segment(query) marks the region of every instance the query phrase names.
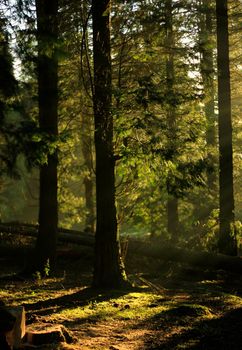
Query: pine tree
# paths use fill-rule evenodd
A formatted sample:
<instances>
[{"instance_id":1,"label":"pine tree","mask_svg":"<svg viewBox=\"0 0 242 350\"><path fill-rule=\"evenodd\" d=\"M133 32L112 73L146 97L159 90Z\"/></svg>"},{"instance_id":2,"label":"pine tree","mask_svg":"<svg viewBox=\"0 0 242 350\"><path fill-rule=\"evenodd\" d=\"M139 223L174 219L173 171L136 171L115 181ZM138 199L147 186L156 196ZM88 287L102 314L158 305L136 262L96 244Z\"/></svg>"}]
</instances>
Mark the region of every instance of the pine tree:
<instances>
[{"instance_id":1,"label":"pine tree","mask_svg":"<svg viewBox=\"0 0 242 350\"><path fill-rule=\"evenodd\" d=\"M94 77L94 97L93 101L94 109L95 131L96 169L96 210L97 214L96 231L95 258L93 285L96 287L121 287L126 279L120 253L120 247L117 224L115 198L115 162L113 148L113 119L111 109L112 90L111 87L111 61L110 38L110 10L111 4L110 0L94 0L92 6L93 32Z\"/></svg>"},{"instance_id":2,"label":"pine tree","mask_svg":"<svg viewBox=\"0 0 242 350\"><path fill-rule=\"evenodd\" d=\"M38 80L39 124L41 131L48 138L49 142L55 142L58 134L58 113L57 109L58 99L58 81L56 48L58 35L58 25L57 21L58 5L58 1L54 0L50 2L46 0L36 0L37 24L38 58L37 72ZM40 182L39 205L39 230L36 244L33 267L35 271L43 272L47 263L52 271L55 266L58 218L57 189L57 151L55 147L52 151L49 151L47 162L40 166Z\"/></svg>"},{"instance_id":3,"label":"pine tree","mask_svg":"<svg viewBox=\"0 0 242 350\"><path fill-rule=\"evenodd\" d=\"M227 0L216 0L217 35L217 57L218 79L218 97L219 119L219 196L220 194L219 203L220 208L219 217L219 222L220 226L219 233L219 239L218 244L219 252L230 255L237 255L237 249L236 236L233 229L234 219L234 202L233 179L233 160L232 137L231 103L229 55L229 44L228 21L228 9Z\"/></svg>"}]
</instances>

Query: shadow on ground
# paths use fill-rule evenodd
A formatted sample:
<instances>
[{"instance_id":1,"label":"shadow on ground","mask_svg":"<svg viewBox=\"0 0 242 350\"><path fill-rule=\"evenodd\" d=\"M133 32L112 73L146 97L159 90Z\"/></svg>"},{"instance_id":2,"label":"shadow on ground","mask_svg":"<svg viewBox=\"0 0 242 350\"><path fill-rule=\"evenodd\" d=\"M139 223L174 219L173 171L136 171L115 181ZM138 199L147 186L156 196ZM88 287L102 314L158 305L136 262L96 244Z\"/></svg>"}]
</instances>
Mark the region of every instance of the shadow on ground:
<instances>
[{"instance_id":1,"label":"shadow on ground","mask_svg":"<svg viewBox=\"0 0 242 350\"><path fill-rule=\"evenodd\" d=\"M191 325L188 320L182 324L182 319L188 315L170 316L170 324L165 321L165 330L162 323L167 315L161 314L160 318L157 316L149 321L153 326L154 334L146 339L144 349L149 350L170 350L174 349L207 350L214 350L218 349L229 350L237 350L242 349L242 308L237 308L239 309L232 310L226 313L221 317L195 322ZM164 338L164 332L168 333Z\"/></svg>"}]
</instances>

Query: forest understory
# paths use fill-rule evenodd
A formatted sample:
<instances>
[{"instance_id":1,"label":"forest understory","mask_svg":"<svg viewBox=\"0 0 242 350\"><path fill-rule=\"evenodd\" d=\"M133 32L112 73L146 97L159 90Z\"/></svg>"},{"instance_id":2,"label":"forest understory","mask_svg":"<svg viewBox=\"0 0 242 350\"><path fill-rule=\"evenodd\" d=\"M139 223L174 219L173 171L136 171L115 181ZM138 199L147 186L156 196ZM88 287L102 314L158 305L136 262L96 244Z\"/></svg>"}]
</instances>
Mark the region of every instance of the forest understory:
<instances>
[{"instance_id":1,"label":"forest understory","mask_svg":"<svg viewBox=\"0 0 242 350\"><path fill-rule=\"evenodd\" d=\"M134 350L211 349L242 350L242 241L242 141L242 61L241 31L242 25L242 0L189 1L167 0L114 0L70 1L60 0L0 0L0 290L0 350L10 350L8 335L16 329L16 318L7 307L25 307L27 332L23 329L18 339L26 335L22 349L81 350L90 349ZM43 338L37 344L33 339L38 336Z\"/></svg>"},{"instance_id":2,"label":"forest understory","mask_svg":"<svg viewBox=\"0 0 242 350\"><path fill-rule=\"evenodd\" d=\"M37 347L39 349L83 349L143 350L156 349L241 349L242 306L242 279L241 275L224 271L206 270L183 264L142 257L128 254L126 258L126 267L129 279L134 287L124 290L95 290L90 287L92 279L92 248L61 246L59 250L58 268L56 277L41 278L37 273L32 280L27 280L16 278L19 267L23 261L25 253L12 256L5 256L1 262L0 299L8 306L24 306L26 313L26 321L27 329L35 330L58 325L64 326L70 336L69 342L54 343Z\"/></svg>"}]
</instances>

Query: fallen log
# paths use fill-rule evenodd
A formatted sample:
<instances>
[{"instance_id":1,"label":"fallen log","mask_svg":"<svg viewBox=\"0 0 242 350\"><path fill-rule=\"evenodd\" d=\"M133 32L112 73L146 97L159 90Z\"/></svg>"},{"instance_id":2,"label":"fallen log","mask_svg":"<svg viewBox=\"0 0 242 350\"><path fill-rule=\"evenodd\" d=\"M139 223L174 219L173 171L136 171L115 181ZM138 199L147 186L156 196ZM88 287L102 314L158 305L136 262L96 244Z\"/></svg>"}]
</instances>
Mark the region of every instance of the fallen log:
<instances>
[{"instance_id":1,"label":"fallen log","mask_svg":"<svg viewBox=\"0 0 242 350\"><path fill-rule=\"evenodd\" d=\"M185 248L177 247L168 243L162 243L158 241L154 243L147 240L139 240L125 237L124 240L124 249L130 254L136 254L168 261L172 261L186 263L198 267L229 271L238 273L242 273L242 257L235 257L203 251L196 251ZM83 232L63 229L59 229L59 233L58 237L59 241L92 247L95 239L93 234ZM31 225L22 225L22 229L19 229L19 225L12 225L11 228L5 224L0 224L0 232L3 232L13 234L17 234L35 237L37 234L37 226Z\"/></svg>"},{"instance_id":2,"label":"fallen log","mask_svg":"<svg viewBox=\"0 0 242 350\"><path fill-rule=\"evenodd\" d=\"M172 261L185 263L193 266L197 266L203 268L207 268L217 270L222 270L239 273L242 273L242 258L238 256L231 256L203 251L199 251L189 250L185 248L176 247L170 244L159 244L140 242L129 240L129 251L133 253L163 260L168 261Z\"/></svg>"},{"instance_id":3,"label":"fallen log","mask_svg":"<svg viewBox=\"0 0 242 350\"><path fill-rule=\"evenodd\" d=\"M58 240L62 242L64 242L78 244L86 246L93 246L94 244L94 236L93 234L84 232L66 229L62 228L58 228ZM19 235L31 237L36 237L38 232L38 225L25 224L1 223L0 224L0 232L2 233L15 235Z\"/></svg>"}]
</instances>

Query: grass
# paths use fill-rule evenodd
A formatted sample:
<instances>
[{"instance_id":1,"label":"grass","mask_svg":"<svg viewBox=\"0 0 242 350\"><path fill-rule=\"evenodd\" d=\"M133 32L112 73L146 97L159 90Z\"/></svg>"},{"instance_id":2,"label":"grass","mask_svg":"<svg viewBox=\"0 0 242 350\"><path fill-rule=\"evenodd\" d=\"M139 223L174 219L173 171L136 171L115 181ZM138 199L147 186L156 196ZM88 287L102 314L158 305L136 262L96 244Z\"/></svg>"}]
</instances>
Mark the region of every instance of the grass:
<instances>
[{"instance_id":1,"label":"grass","mask_svg":"<svg viewBox=\"0 0 242 350\"><path fill-rule=\"evenodd\" d=\"M79 322L84 321L88 319L93 321L122 320L134 320L132 321L143 320L152 317L156 314L169 309L168 305L158 305L156 301L160 299L160 295L156 295L152 293L138 292L140 293L129 293L124 296L115 298L115 297L110 298L110 300L106 301L99 301L93 300L83 307L69 308L62 310L59 314L55 314L55 317L60 318L64 320L68 319L73 321L78 320Z\"/></svg>"},{"instance_id":2,"label":"grass","mask_svg":"<svg viewBox=\"0 0 242 350\"><path fill-rule=\"evenodd\" d=\"M157 261L140 260L136 257L134 261L131 257L127 262L127 268L131 280L136 283L136 287L132 290L121 291L113 290L107 292L94 290L88 287L91 281L91 266L89 261L80 260L76 261L64 260L60 263L59 277L26 281L8 280L0 279L0 299L9 305L25 305L27 322L32 325L45 323L62 324L76 336L77 342L71 345L61 344L50 349L95 350L115 349L124 350L145 350L160 349L164 350L183 349L239 349L242 343L241 329L242 325L242 276L230 274L217 275L211 272L211 278L207 278L210 274L195 269L191 274L191 267L186 275L186 267L179 264L167 264L167 268L161 269Z\"/></svg>"}]
</instances>

